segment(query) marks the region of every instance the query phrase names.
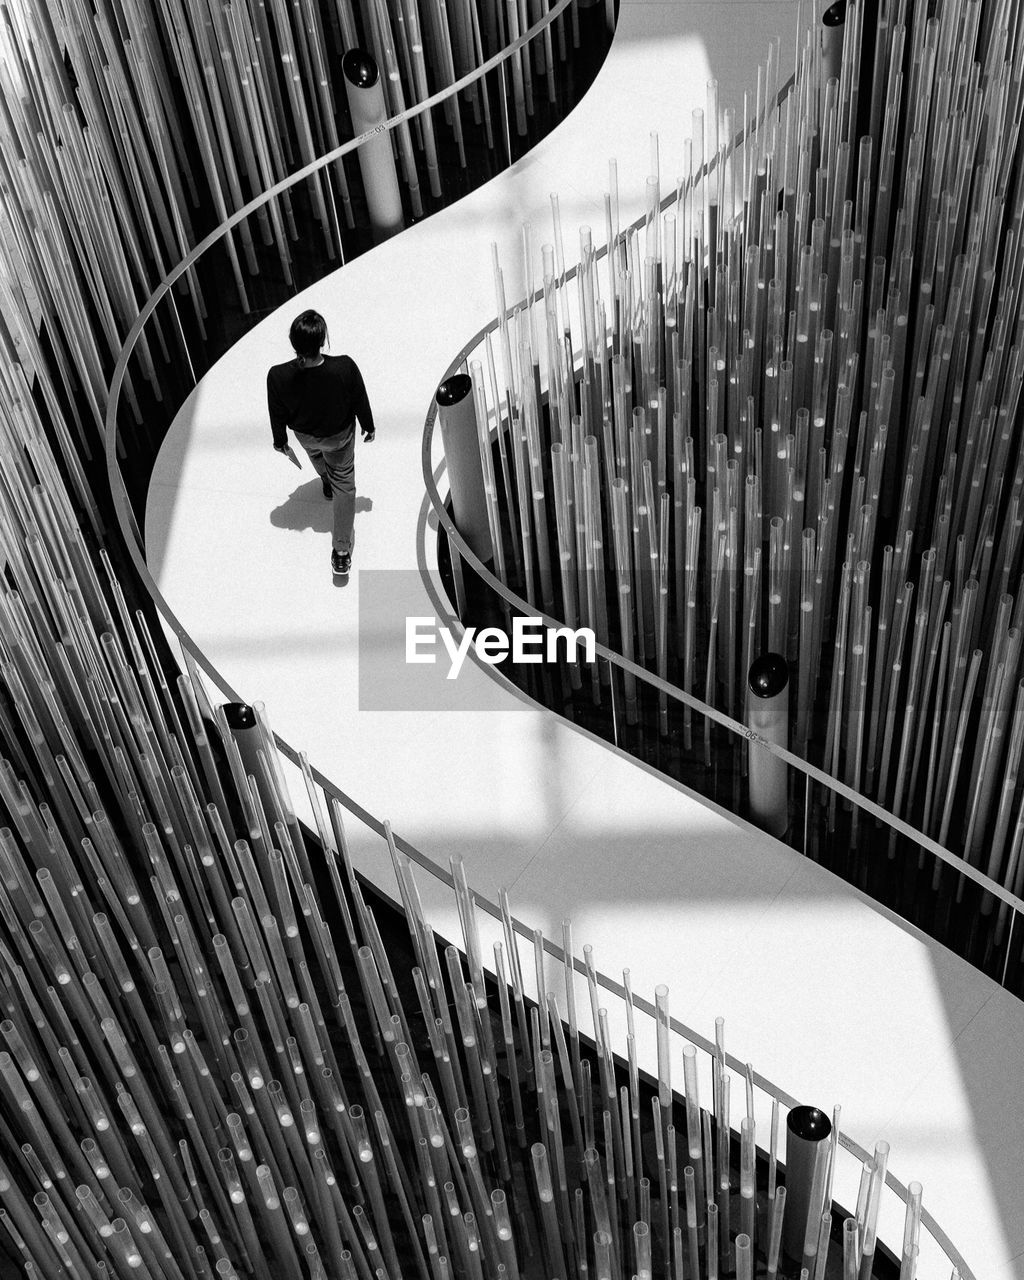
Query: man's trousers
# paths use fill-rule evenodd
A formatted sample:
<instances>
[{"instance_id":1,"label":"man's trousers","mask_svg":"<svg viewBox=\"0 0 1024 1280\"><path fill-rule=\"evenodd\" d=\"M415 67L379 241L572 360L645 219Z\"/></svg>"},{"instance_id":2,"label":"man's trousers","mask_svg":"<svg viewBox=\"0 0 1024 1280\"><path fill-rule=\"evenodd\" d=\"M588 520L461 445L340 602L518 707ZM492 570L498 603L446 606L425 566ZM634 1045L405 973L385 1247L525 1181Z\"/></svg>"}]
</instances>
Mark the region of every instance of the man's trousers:
<instances>
[{"instance_id":1,"label":"man's trousers","mask_svg":"<svg viewBox=\"0 0 1024 1280\"><path fill-rule=\"evenodd\" d=\"M355 505L354 456L356 427L354 422L349 428L333 436L321 438L298 432L292 433L307 453L318 475L329 480L332 491L333 511L333 550L343 553L350 553L352 549Z\"/></svg>"}]
</instances>

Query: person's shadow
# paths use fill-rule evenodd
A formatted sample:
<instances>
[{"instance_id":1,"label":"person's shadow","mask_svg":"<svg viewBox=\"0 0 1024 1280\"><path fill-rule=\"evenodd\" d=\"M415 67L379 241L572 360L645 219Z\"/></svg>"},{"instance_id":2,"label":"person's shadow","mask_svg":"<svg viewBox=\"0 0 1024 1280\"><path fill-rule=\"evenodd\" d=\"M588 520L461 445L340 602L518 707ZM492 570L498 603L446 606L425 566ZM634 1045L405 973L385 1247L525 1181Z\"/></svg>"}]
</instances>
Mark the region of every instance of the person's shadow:
<instances>
[{"instance_id":1,"label":"person's shadow","mask_svg":"<svg viewBox=\"0 0 1024 1280\"><path fill-rule=\"evenodd\" d=\"M332 503L324 498L319 477L297 487L282 504L272 510L270 516L271 524L277 528L299 531L310 530L322 533L330 533L332 529ZM356 515L373 510L372 498L357 493L355 504Z\"/></svg>"}]
</instances>

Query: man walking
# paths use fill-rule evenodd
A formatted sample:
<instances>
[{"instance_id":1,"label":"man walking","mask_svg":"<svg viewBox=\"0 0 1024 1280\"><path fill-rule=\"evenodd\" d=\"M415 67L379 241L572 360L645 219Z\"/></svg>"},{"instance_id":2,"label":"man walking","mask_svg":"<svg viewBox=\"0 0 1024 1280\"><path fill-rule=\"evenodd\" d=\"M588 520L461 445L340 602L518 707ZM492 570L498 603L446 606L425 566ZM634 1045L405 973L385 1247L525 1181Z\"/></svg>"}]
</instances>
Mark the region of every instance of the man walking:
<instances>
[{"instance_id":1,"label":"man walking","mask_svg":"<svg viewBox=\"0 0 1024 1280\"><path fill-rule=\"evenodd\" d=\"M293 321L288 335L296 358L272 367L267 374L267 398L275 451L288 452L286 429L290 428L321 479L324 497L333 500L332 574L344 578L350 573L355 505L354 459L356 418L366 443L375 439L375 429L362 376L354 361L348 355L323 355L323 348L328 342L326 321L317 311L306 310Z\"/></svg>"}]
</instances>

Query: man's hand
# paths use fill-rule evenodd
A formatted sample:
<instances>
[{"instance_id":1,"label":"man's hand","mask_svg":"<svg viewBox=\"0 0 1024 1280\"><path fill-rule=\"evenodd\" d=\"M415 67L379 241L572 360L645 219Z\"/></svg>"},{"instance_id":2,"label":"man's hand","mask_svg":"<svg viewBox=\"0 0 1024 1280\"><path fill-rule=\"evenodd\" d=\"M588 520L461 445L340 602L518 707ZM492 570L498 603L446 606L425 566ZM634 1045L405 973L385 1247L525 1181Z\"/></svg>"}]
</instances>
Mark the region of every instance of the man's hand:
<instances>
[{"instance_id":1,"label":"man's hand","mask_svg":"<svg viewBox=\"0 0 1024 1280\"><path fill-rule=\"evenodd\" d=\"M287 444L284 446L273 445L274 451L284 455L296 468L301 469L301 464L290 445Z\"/></svg>"},{"instance_id":2,"label":"man's hand","mask_svg":"<svg viewBox=\"0 0 1024 1280\"><path fill-rule=\"evenodd\" d=\"M367 443L373 442L375 438L375 430L368 431L364 430L362 436L363 441Z\"/></svg>"}]
</instances>

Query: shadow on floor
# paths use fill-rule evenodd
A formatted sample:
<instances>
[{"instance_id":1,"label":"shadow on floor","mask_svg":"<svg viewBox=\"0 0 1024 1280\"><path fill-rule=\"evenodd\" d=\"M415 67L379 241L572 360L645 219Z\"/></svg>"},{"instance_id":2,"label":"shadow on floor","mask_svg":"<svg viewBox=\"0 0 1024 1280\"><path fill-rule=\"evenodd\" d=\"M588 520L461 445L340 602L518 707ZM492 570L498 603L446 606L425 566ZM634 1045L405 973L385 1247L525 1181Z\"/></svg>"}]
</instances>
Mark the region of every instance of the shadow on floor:
<instances>
[{"instance_id":1,"label":"shadow on floor","mask_svg":"<svg viewBox=\"0 0 1024 1280\"><path fill-rule=\"evenodd\" d=\"M284 502L270 512L270 523L277 528L299 531L309 530L328 534L332 527L332 504L323 497L319 477L315 477L294 490ZM359 494L356 498L355 507L356 515L372 511L374 502L371 497Z\"/></svg>"}]
</instances>

